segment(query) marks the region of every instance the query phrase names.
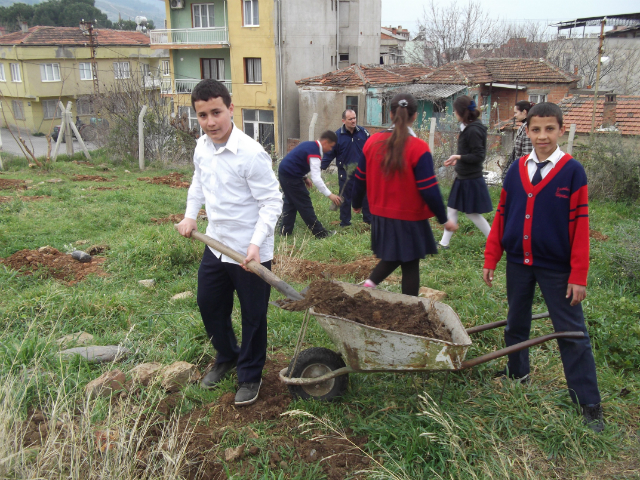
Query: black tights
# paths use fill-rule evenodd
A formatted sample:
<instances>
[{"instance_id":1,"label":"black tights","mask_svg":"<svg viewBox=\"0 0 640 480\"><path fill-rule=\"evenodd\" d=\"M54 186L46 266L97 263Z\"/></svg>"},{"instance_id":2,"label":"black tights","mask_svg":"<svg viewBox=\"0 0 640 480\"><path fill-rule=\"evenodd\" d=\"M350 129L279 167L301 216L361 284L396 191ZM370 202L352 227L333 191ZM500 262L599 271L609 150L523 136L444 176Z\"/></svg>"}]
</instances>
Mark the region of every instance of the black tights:
<instances>
[{"instance_id":1,"label":"black tights","mask_svg":"<svg viewBox=\"0 0 640 480\"><path fill-rule=\"evenodd\" d=\"M419 282L420 278L419 271L419 258L408 262L394 261L385 261L381 260L376 266L370 275L369 279L377 285L390 275L399 266L401 266L402 272L402 293L407 295L418 296L419 292Z\"/></svg>"}]
</instances>

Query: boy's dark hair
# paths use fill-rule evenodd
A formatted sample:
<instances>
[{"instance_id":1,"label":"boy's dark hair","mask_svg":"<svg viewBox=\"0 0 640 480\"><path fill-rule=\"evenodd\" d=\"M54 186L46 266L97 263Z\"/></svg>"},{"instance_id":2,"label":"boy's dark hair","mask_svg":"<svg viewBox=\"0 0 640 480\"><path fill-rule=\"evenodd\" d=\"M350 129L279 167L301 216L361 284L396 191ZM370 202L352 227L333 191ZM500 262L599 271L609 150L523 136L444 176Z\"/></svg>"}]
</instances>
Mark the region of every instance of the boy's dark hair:
<instances>
[{"instance_id":1,"label":"boy's dark hair","mask_svg":"<svg viewBox=\"0 0 640 480\"><path fill-rule=\"evenodd\" d=\"M540 117L554 117L557 119L560 129L563 125L563 115L562 111L559 106L553 103L547 102L543 102L533 106L529 111L527 117L527 124L531 124L530 123L531 118L535 116Z\"/></svg>"},{"instance_id":2,"label":"boy's dark hair","mask_svg":"<svg viewBox=\"0 0 640 480\"><path fill-rule=\"evenodd\" d=\"M336 133L330 130L326 130L321 134L320 139L321 140L325 139L329 141L331 143L337 143L338 139Z\"/></svg>"},{"instance_id":3,"label":"boy's dark hair","mask_svg":"<svg viewBox=\"0 0 640 480\"><path fill-rule=\"evenodd\" d=\"M467 125L476 120L480 117L480 112L477 108L475 101L470 96L464 95L459 97L454 100L453 107L456 112L460 117L463 124Z\"/></svg>"},{"instance_id":4,"label":"boy's dark hair","mask_svg":"<svg viewBox=\"0 0 640 480\"><path fill-rule=\"evenodd\" d=\"M231 97L228 90L223 83L212 79L204 79L196 85L192 92L191 97L192 106L195 110L195 101L207 101L211 99L220 97L228 109L231 104Z\"/></svg>"},{"instance_id":5,"label":"boy's dark hair","mask_svg":"<svg viewBox=\"0 0 640 480\"><path fill-rule=\"evenodd\" d=\"M515 103L515 107L517 107L520 112L525 112L526 110L527 114L535 104L527 100L522 100Z\"/></svg>"}]
</instances>

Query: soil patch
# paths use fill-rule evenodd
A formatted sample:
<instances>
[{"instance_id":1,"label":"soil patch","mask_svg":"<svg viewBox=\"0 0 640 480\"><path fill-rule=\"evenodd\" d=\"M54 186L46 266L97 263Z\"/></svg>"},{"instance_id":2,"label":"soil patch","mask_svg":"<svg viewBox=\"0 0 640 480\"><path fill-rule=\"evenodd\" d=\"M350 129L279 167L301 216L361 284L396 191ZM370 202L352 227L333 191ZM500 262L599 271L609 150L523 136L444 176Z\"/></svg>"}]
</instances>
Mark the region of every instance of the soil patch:
<instances>
[{"instance_id":1,"label":"soil patch","mask_svg":"<svg viewBox=\"0 0 640 480\"><path fill-rule=\"evenodd\" d=\"M185 175L175 172L168 175L164 176L149 178L151 177L141 177L137 179L140 181L144 181L153 184L160 184L167 185L173 188L189 188L190 183L182 180Z\"/></svg>"},{"instance_id":2,"label":"soil patch","mask_svg":"<svg viewBox=\"0 0 640 480\"><path fill-rule=\"evenodd\" d=\"M320 279L338 277L351 277L355 282L367 279L370 274L380 260L372 256L365 257L349 263L340 263L333 264L320 262L281 255L276 255L272 270L277 276L301 283L305 283L313 279Z\"/></svg>"},{"instance_id":3,"label":"soil patch","mask_svg":"<svg viewBox=\"0 0 640 480\"><path fill-rule=\"evenodd\" d=\"M23 180L13 179L0 179L0 190L23 190L27 188L25 183Z\"/></svg>"},{"instance_id":4,"label":"soil patch","mask_svg":"<svg viewBox=\"0 0 640 480\"><path fill-rule=\"evenodd\" d=\"M374 298L366 291L361 291L352 297L344 292L343 287L334 283L325 281L314 281L310 286L303 300L292 302L282 302L282 307L288 310L305 310L313 306L315 312L345 318L366 325L383 329L448 341L452 341L451 332L447 329L434 312L427 311L423 303L407 304L400 302L392 303Z\"/></svg>"},{"instance_id":5,"label":"soil patch","mask_svg":"<svg viewBox=\"0 0 640 480\"><path fill-rule=\"evenodd\" d=\"M158 224L173 223L177 223L181 222L184 218L184 214L173 214L163 218L156 218L154 217L150 218L150 222ZM197 218L199 220L207 220L207 215L205 209L200 209Z\"/></svg>"},{"instance_id":6,"label":"soil patch","mask_svg":"<svg viewBox=\"0 0 640 480\"><path fill-rule=\"evenodd\" d=\"M87 249L86 248L86 253L93 256L96 255L101 254L109 250L110 250L110 246L105 244L98 244L92 246Z\"/></svg>"},{"instance_id":7,"label":"soil patch","mask_svg":"<svg viewBox=\"0 0 640 480\"><path fill-rule=\"evenodd\" d=\"M12 269L20 271L23 275L36 275L42 278L48 278L52 277L65 282L70 286L82 280L89 274L96 274L100 276L106 275L101 266L106 258L92 258L91 262L85 263L78 262L69 255L62 253L54 248L48 248L42 252L35 250L21 250L6 258L1 258L0 263Z\"/></svg>"},{"instance_id":8,"label":"soil patch","mask_svg":"<svg viewBox=\"0 0 640 480\"><path fill-rule=\"evenodd\" d=\"M72 181L82 181L103 182L109 182L113 181L113 179L109 179L105 177L97 175L81 175L75 174L77 175L72 175Z\"/></svg>"},{"instance_id":9,"label":"soil patch","mask_svg":"<svg viewBox=\"0 0 640 480\"><path fill-rule=\"evenodd\" d=\"M17 198L18 199L22 201L33 201L42 200L50 198L50 196L20 196L16 197L6 196L0 196L0 203L7 203L12 201Z\"/></svg>"},{"instance_id":10,"label":"soil patch","mask_svg":"<svg viewBox=\"0 0 640 480\"><path fill-rule=\"evenodd\" d=\"M598 241L607 241L609 237L608 236L603 234L600 231L596 230L590 229L589 234L590 238L592 238Z\"/></svg>"}]
</instances>

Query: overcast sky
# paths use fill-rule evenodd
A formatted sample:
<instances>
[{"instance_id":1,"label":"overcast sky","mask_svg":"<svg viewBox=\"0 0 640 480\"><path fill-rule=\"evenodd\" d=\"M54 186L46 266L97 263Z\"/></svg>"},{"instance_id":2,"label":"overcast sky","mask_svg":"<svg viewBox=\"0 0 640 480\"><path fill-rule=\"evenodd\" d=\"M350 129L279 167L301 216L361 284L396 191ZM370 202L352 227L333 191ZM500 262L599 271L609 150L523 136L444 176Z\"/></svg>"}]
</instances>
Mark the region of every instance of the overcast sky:
<instances>
[{"instance_id":1,"label":"overcast sky","mask_svg":"<svg viewBox=\"0 0 640 480\"><path fill-rule=\"evenodd\" d=\"M640 12L640 3L636 0L607 0L606 2L593 0L570 0L566 1L550 0L479 0L479 2L491 17L511 21L524 22L528 21L551 22L561 20L571 20L576 18L585 17ZM385 26L396 26L400 25L414 32L416 28L416 19L422 16L423 6L427 4L430 0L382 0L382 14L381 23ZM449 5L453 0L435 0L438 5ZM467 3L463 0L457 0L459 6Z\"/></svg>"}]
</instances>

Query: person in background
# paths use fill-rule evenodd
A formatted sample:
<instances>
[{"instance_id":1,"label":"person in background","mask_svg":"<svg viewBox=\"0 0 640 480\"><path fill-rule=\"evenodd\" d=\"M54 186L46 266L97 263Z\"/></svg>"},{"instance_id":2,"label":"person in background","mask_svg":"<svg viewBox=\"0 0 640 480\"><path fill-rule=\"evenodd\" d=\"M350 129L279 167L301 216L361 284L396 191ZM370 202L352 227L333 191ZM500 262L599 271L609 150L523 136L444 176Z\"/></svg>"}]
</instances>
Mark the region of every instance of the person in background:
<instances>
[{"instance_id":1,"label":"person in background","mask_svg":"<svg viewBox=\"0 0 640 480\"><path fill-rule=\"evenodd\" d=\"M491 228L488 222L481 214L491 212L493 208L487 185L483 177L483 165L485 160L487 139L487 127L483 125L479 119L480 113L474 100L468 96L459 96L453 103L454 113L457 120L461 122L461 132L458 139L458 154L450 156L444 163L445 166L455 166L456 178L452 186L448 202L448 218L457 224L458 211L464 212L467 216L482 232L487 238ZM440 242L441 248L447 249L454 231L446 230Z\"/></svg>"},{"instance_id":2,"label":"person in background","mask_svg":"<svg viewBox=\"0 0 640 480\"><path fill-rule=\"evenodd\" d=\"M336 145L337 139L335 132L327 130L321 135L319 140L302 142L287 154L280 163L278 170L280 185L284 194L284 203L282 215L278 229L282 235L290 235L293 231L297 212L316 238L325 238L337 233L334 231L327 231L316 216L308 189L313 183L320 192L331 200L336 206L340 206L342 202L339 196L332 193L325 184L321 176L321 159L323 154L330 151ZM312 179L306 178L309 173Z\"/></svg>"},{"instance_id":3,"label":"person in background","mask_svg":"<svg viewBox=\"0 0 640 480\"><path fill-rule=\"evenodd\" d=\"M534 104L526 100L522 100L517 102L514 107L514 119L517 121L522 123L518 130L514 140L514 144L512 152L502 172L503 181L509 168L513 163L513 162L530 153L533 149L532 143L527 135L526 129L527 123L527 115Z\"/></svg>"},{"instance_id":4,"label":"person in background","mask_svg":"<svg viewBox=\"0 0 640 480\"><path fill-rule=\"evenodd\" d=\"M363 148L370 134L364 127L358 126L356 112L347 108L342 115L342 127L336 130L337 141L333 148L325 154L322 160L321 167L324 171L335 158L338 170L339 188L340 195L344 198L340 208L340 227L346 227L351 225L351 196L354 180L354 173L349 174L347 167L351 164L357 165L363 157ZM362 207L363 222L371 224L371 216L367 198L365 194Z\"/></svg>"},{"instance_id":5,"label":"person in background","mask_svg":"<svg viewBox=\"0 0 640 480\"><path fill-rule=\"evenodd\" d=\"M437 248L428 219L436 215L437 220L449 230L455 230L458 226L451 220L447 220L445 209L434 171L432 157L427 143L416 137L410 126L417 118L417 103L411 94L398 94L392 98L390 114L394 125L392 129L373 135L365 145L364 154L356 170L352 202L355 212L361 211L365 192L368 196L372 215L371 236L371 248L380 261L364 283L364 287L375 287L400 266L402 270L402 294L418 296L420 285L419 260L429 254L437 254Z\"/></svg>"}]
</instances>

